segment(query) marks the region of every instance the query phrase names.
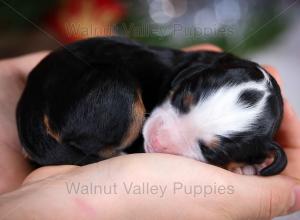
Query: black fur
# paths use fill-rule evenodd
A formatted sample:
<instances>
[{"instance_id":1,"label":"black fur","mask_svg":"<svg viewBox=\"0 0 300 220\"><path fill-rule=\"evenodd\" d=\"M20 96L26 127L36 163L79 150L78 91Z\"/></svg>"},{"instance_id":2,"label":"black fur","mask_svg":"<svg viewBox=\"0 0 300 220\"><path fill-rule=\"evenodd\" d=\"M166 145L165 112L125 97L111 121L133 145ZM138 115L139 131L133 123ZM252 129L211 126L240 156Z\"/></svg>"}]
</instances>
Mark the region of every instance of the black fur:
<instances>
[{"instance_id":1,"label":"black fur","mask_svg":"<svg viewBox=\"0 0 300 220\"><path fill-rule=\"evenodd\" d=\"M259 72L255 63L243 60L226 53L204 52L186 52L170 49L146 46L124 38L113 37L111 38L96 38L80 41L54 51L37 65L28 77L28 82L17 108L17 121L20 140L31 160L40 165L67 164L77 164L82 165L98 161L107 158L99 156L98 152L107 147L120 151L120 145L125 134L132 123L132 106L140 91L145 108L148 113L163 102L173 90L172 103L182 114L188 114L190 108L181 100L187 91L192 93L196 101L203 98L225 84L236 84L252 80L257 81L262 80L262 76ZM214 164L221 166L232 161L252 164L263 161L271 151L276 153L276 159L273 165L263 171L262 175L270 175L278 173L285 167L286 159L284 152L273 141L273 137L279 126L282 116L282 100L279 87L272 77L273 92L268 101L268 108L265 115L261 116L260 123L254 126L252 131L246 133L233 135L231 140L221 138L222 142L218 148L214 150L208 149L202 142L200 145L208 161ZM241 94L240 102L247 105L254 105L259 98L259 93L250 90L248 94ZM129 152L137 152L142 140L140 136L135 138L135 142L126 146ZM45 128L45 115L52 133L59 135L59 141Z\"/></svg>"},{"instance_id":2,"label":"black fur","mask_svg":"<svg viewBox=\"0 0 300 220\"><path fill-rule=\"evenodd\" d=\"M240 95L238 102L247 107L251 107L253 106L263 98L264 94L262 91L251 89L249 89L245 91Z\"/></svg>"}]
</instances>

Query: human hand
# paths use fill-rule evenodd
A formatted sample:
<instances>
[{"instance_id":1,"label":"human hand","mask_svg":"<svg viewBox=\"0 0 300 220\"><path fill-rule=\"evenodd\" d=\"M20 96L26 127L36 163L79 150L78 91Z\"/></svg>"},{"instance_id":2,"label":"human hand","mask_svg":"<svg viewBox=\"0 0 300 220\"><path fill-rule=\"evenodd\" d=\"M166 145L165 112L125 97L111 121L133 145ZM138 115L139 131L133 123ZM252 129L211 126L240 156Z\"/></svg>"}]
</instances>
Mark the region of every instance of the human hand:
<instances>
[{"instance_id":1,"label":"human hand","mask_svg":"<svg viewBox=\"0 0 300 220\"><path fill-rule=\"evenodd\" d=\"M91 215L91 219L100 217L104 219L108 218L125 219L139 218L144 219L180 219L184 218L193 219L268 219L272 216L285 214L293 202L293 196L299 197L294 193L295 181L282 176L268 177L269 178L240 176L212 166L176 156L155 154L154 155L133 155L116 158L84 167L63 166L59 167L45 167L34 172L27 178L25 186L12 194L18 200L33 201L31 208L25 205L22 210L28 213L28 209L37 211L42 214L44 219L51 218L79 219ZM114 198L105 196L88 196L81 194L74 196L67 194L64 180L75 182L99 184L109 184L108 180L115 180L119 182L147 182L158 185L168 184L171 190L174 181L190 185L211 186L234 186L234 194L214 194L204 198L194 197L181 192L177 196L171 191L162 199L151 196L143 195L132 198L123 191ZM11 194L7 194L5 202L6 207L16 202L16 199L11 199ZM217 47L205 46L198 46L196 50L200 49L217 51ZM291 210L295 210L299 208L298 200ZM65 213L56 212L64 206ZM24 220L24 212L14 213L19 214ZM108 202L103 202L103 199L108 199ZM54 187L41 187L49 185ZM102 212L109 209L110 212ZM12 217L11 213L6 216ZM181 213L176 211L180 209ZM119 164L116 168L115 164Z\"/></svg>"},{"instance_id":2,"label":"human hand","mask_svg":"<svg viewBox=\"0 0 300 220\"><path fill-rule=\"evenodd\" d=\"M0 148L1 152L0 157L0 194L14 189L20 186L20 185L24 179L32 170L28 162L21 153L21 148L17 132L15 117L15 111L17 103L24 88L27 76L31 70L48 52L40 52L38 53L32 54L11 59L1 60L0 63L0 136Z\"/></svg>"},{"instance_id":3,"label":"human hand","mask_svg":"<svg viewBox=\"0 0 300 220\"><path fill-rule=\"evenodd\" d=\"M37 170L28 176L23 187L12 194L21 200L32 201L29 208L26 201L22 210L28 213L28 209L33 209L37 214L45 219L51 218L80 219L88 216L89 219L119 219L122 215L122 219L186 219L268 219L274 216L282 215L300 208L298 190L295 180L282 176L267 177L243 176L231 173L222 169L185 158L171 155L153 154L140 154L115 158L98 163L82 167L68 166L46 167ZM109 186L115 183L121 188L123 183L132 183L140 184L145 182L155 186L167 186L167 190L162 198L153 195L129 195L124 188L114 195L91 195L87 196L81 193L74 195L68 194L67 183L75 183L101 185ZM199 195L191 194L181 191L174 193L174 183L181 183L187 186L192 186L224 187L228 190L229 185L234 190L223 193L210 193L206 196L203 192ZM201 45L187 50L206 50L221 51L216 47L209 45ZM12 205L15 201L11 198L11 194L6 194L6 206ZM15 219L24 218L21 212L7 214ZM66 212L56 212L63 207Z\"/></svg>"},{"instance_id":4,"label":"human hand","mask_svg":"<svg viewBox=\"0 0 300 220\"><path fill-rule=\"evenodd\" d=\"M265 177L251 176L244 176L232 173L220 168L183 157L164 154L134 154L114 158L82 167L70 166L44 167L33 172L25 181L24 187L0 197L0 219L31 219L33 215L38 219L99 219L191 219L229 220L252 219L269 219L275 216L282 215L299 208L299 200L295 200L294 191L296 184L292 179L282 176ZM131 183L143 188L143 184L148 184L153 187L162 187L165 191L145 191L137 192L130 188Z\"/></svg>"},{"instance_id":5,"label":"human hand","mask_svg":"<svg viewBox=\"0 0 300 220\"><path fill-rule=\"evenodd\" d=\"M296 178L296 179L300 180L300 162L299 158L300 152L300 123L299 119L288 100L284 98L284 114L282 123L277 135L277 140L281 145L284 149L287 155L288 159L288 164L286 169L284 170L283 175ZM284 87L283 82L277 70L271 66L265 65L264 68L276 79L280 86L283 92L284 97Z\"/></svg>"}]
</instances>

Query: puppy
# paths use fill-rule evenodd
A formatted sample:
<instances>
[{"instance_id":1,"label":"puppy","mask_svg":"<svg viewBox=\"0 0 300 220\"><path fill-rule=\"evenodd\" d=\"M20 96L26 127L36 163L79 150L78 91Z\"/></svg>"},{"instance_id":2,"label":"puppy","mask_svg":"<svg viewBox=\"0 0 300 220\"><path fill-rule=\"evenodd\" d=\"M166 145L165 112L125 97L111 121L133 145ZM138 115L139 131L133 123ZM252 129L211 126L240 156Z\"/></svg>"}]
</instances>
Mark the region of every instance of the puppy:
<instances>
[{"instance_id":1,"label":"puppy","mask_svg":"<svg viewBox=\"0 0 300 220\"><path fill-rule=\"evenodd\" d=\"M232 171L246 174L275 175L285 168L287 161L285 153L273 139L282 119L283 105L280 89L273 77L257 64L226 53L204 52L185 52L172 49L148 46L120 37L109 38L93 38L73 43L51 53L36 66L29 75L26 87L17 107L17 123L20 140L28 157L39 166L61 164L71 164L84 165L122 154L124 149L128 148L130 152L136 152L143 132L145 151L181 155L222 167ZM145 116L151 113L145 124L142 132Z\"/></svg>"}]
</instances>

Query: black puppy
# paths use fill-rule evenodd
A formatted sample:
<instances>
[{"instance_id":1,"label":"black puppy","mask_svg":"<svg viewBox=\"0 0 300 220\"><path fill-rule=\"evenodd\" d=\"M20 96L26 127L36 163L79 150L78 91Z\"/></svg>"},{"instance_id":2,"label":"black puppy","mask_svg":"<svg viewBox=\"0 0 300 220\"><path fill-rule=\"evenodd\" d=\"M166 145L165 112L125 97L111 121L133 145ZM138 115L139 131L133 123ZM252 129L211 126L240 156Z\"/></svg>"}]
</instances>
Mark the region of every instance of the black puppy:
<instances>
[{"instance_id":1,"label":"black puppy","mask_svg":"<svg viewBox=\"0 0 300 220\"><path fill-rule=\"evenodd\" d=\"M113 37L111 38L95 38L77 42L54 51L38 64L31 73L17 109L17 120L20 139L29 158L39 165L70 164L87 164L118 155L126 148L133 145L134 141L140 136L146 112L152 112L143 129L145 152L162 152L186 156L244 174L253 174L257 171L262 175L273 175L283 171L287 162L285 152L272 140L280 124L283 111L283 103L279 87L274 79L256 63L240 59L229 54L209 52L186 52L170 49L146 46L124 38Z\"/></svg>"}]
</instances>

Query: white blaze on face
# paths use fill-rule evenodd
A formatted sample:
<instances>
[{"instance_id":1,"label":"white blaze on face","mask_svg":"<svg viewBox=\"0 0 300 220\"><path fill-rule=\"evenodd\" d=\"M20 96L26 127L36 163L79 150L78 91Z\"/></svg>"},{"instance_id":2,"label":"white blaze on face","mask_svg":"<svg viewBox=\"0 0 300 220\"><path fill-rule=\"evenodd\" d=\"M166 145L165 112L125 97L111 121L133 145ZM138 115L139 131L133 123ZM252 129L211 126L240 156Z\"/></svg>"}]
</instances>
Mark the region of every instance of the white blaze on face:
<instances>
[{"instance_id":1,"label":"white blaze on face","mask_svg":"<svg viewBox=\"0 0 300 220\"><path fill-rule=\"evenodd\" d=\"M171 102L166 102L160 107L153 111L149 119L147 120L143 129L143 134L145 142L144 145L146 152L152 153L155 152L166 153L178 155L181 155L198 160L204 161L201 151L195 138L198 135L192 130L188 130L193 127L193 124L188 124L189 122L180 117L178 113L170 103Z\"/></svg>"},{"instance_id":2,"label":"white blaze on face","mask_svg":"<svg viewBox=\"0 0 300 220\"><path fill-rule=\"evenodd\" d=\"M254 122L255 124L264 110L267 98L269 94L268 90L269 78L266 72L260 68L266 79L258 82L252 81L235 85L226 85L212 92L204 98L200 98L195 106L186 114L182 114L174 107L170 103L169 99L162 105L156 108L146 122L143 131L146 152L154 152L167 153L186 156L192 158L202 161L205 161L199 146L199 139L207 144L216 142L217 136L228 136L233 133L242 132L249 130ZM243 92L249 90L260 91L264 95L253 106L246 106L238 102L239 98Z\"/></svg>"}]
</instances>

